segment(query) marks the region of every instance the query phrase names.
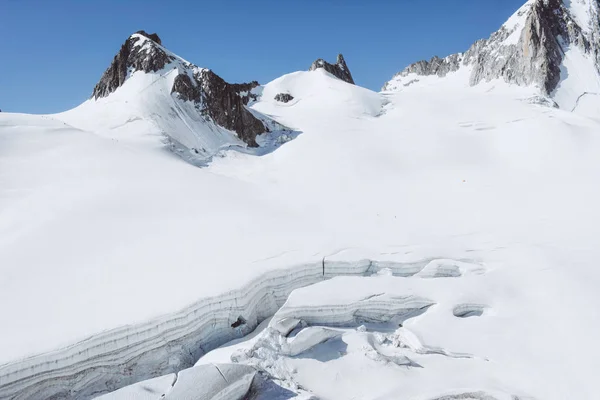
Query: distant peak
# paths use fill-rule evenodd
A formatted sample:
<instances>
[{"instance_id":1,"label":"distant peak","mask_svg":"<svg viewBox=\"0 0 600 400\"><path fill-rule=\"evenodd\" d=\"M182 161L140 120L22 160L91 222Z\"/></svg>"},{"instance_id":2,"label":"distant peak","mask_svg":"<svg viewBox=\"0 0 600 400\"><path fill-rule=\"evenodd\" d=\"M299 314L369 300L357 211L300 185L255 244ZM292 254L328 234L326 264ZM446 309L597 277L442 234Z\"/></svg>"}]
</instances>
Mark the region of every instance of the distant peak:
<instances>
[{"instance_id":1,"label":"distant peak","mask_svg":"<svg viewBox=\"0 0 600 400\"><path fill-rule=\"evenodd\" d=\"M155 42L160 45L162 45L161 39L159 37L157 33L148 34L147 32L143 30L140 30L136 32L135 33L143 36Z\"/></svg>"},{"instance_id":2,"label":"distant peak","mask_svg":"<svg viewBox=\"0 0 600 400\"><path fill-rule=\"evenodd\" d=\"M337 55L336 64L332 64L320 58L313 62L308 71L313 71L317 69L321 68L335 76L340 79L351 84L354 84L354 81L349 69L342 54L341 53Z\"/></svg>"},{"instance_id":3,"label":"distant peak","mask_svg":"<svg viewBox=\"0 0 600 400\"><path fill-rule=\"evenodd\" d=\"M577 48L585 54L591 66L600 74L600 46L597 38L600 37L600 0L528 0L495 32L487 39L478 40L466 52L454 54L443 59L435 57L428 61L420 61L405 68L384 85L383 90L399 90L418 81L420 75L436 75L440 78L467 66L470 70L469 84L472 86L482 82L500 79L512 84L536 87L545 95L551 95L561 81L561 66L566 52L571 48Z\"/></svg>"}]
</instances>

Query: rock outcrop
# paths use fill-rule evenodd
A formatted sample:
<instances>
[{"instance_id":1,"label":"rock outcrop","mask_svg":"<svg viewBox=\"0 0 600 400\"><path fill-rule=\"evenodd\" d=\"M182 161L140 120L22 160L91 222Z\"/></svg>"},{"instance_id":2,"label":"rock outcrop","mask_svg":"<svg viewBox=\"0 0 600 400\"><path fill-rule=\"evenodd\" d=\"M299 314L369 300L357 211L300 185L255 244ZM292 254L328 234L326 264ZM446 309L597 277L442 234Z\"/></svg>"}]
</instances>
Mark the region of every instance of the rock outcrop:
<instances>
[{"instance_id":1,"label":"rock outcrop","mask_svg":"<svg viewBox=\"0 0 600 400\"><path fill-rule=\"evenodd\" d=\"M257 147L256 136L268 131L268 127L245 107L252 100L256 100L258 96L251 91L260 85L255 81L249 83L235 84L230 84L209 69L200 68L176 56L164 48L160 39L157 34L148 34L144 31L139 31L128 38L114 58L110 67L106 70L93 91L92 98L97 99L106 97L122 86L130 75L138 70L146 73L157 72L166 68L178 70L178 74L174 79L171 93L177 96L184 101L194 102L198 111L202 117L213 122L222 127L237 133L238 137L251 147Z\"/></svg>"},{"instance_id":2,"label":"rock outcrop","mask_svg":"<svg viewBox=\"0 0 600 400\"><path fill-rule=\"evenodd\" d=\"M287 103L295 98L290 94L288 93L278 93L274 98L274 100L285 103Z\"/></svg>"},{"instance_id":3,"label":"rock outcrop","mask_svg":"<svg viewBox=\"0 0 600 400\"><path fill-rule=\"evenodd\" d=\"M600 73L600 26L598 16L599 0L574 0L586 9L585 15L575 15L567 3L560 0L529 0L497 31L487 39L477 41L464 53L455 54L442 59L435 57L428 61L421 61L407 67L384 85L383 90L393 90L399 87L403 77L413 74L422 75L436 75L442 77L463 67L471 68L469 84L475 85L481 82L499 78L511 83L523 86L536 86L546 95L551 94L560 81L561 65L566 49L572 46L577 46L594 60L596 68Z\"/></svg>"},{"instance_id":4,"label":"rock outcrop","mask_svg":"<svg viewBox=\"0 0 600 400\"><path fill-rule=\"evenodd\" d=\"M252 100L256 100L256 95L251 93L252 89L259 86L258 82L239 84L229 84L211 70L205 69L199 69L194 72L192 79L188 74L182 73L175 78L172 89L172 93L178 95L182 100L195 102L200 113L206 118L209 118L218 125L237 133L239 138L252 147L257 147L256 136L268 131L267 127L249 111L244 107Z\"/></svg>"},{"instance_id":5,"label":"rock outcrop","mask_svg":"<svg viewBox=\"0 0 600 400\"><path fill-rule=\"evenodd\" d=\"M340 79L351 84L355 83L348 67L342 54L338 54L337 59L335 64L331 64L326 61L322 59L318 59L314 61L308 71L313 71L317 69L322 68L326 71L330 73Z\"/></svg>"}]
</instances>

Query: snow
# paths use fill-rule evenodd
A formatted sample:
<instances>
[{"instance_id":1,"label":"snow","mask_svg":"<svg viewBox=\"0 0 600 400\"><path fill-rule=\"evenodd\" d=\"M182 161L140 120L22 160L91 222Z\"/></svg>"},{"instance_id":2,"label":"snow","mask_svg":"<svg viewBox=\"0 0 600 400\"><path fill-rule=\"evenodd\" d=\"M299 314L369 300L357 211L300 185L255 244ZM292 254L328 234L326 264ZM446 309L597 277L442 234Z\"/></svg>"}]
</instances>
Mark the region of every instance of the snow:
<instances>
[{"instance_id":1,"label":"snow","mask_svg":"<svg viewBox=\"0 0 600 400\"><path fill-rule=\"evenodd\" d=\"M428 399L459 391L523 395L545 399L594 398L600 348L597 344L600 322L589 306L598 302L600 195L594 184L600 175L598 120L526 102L532 91L494 81L471 88L450 76L440 84L417 83L397 92L377 93L339 81L322 70L292 73L265 85L253 109L301 132L300 136L262 157L221 148L237 142L233 134L190 119L183 105L166 93L170 71L152 75L135 74L108 98L90 102L68 113L46 116L0 113L0 301L3 319L0 347L0 394L32 385L44 376L65 377L53 364L74 372L99 359L111 374L89 375L102 391L192 366L189 350L204 352L185 338L192 334L209 349L248 333L262 320L295 304L296 312L312 304L311 313L287 316L307 320L327 329L340 329L344 336L313 346L304 353L313 356L324 346L330 359L347 343L346 355L326 361L287 356L292 368L281 373L326 398L388 398L400 393ZM372 319L377 308L399 310L408 299L428 309L419 315L408 313L402 330L385 331L368 325L366 333L333 324L347 322L357 304ZM182 143L201 143L220 152L205 169L194 167L164 149L161 128ZM183 117L166 119L160 129L149 124L147 113L168 114L180 105ZM374 336L408 344L401 352L368 341ZM483 307L482 315L459 319L454 313L474 305ZM278 92L289 92L295 99L286 105L273 99ZM135 358L133 375L124 376L119 368ZM89 381L56 381L70 390ZM340 305L338 314L318 312L323 306ZM249 323L232 329L231 325L240 315ZM406 367L404 356L424 366ZM446 354L430 354L431 349L444 349ZM110 375L114 385L100 385ZM465 353L476 358L447 356Z\"/></svg>"},{"instance_id":2,"label":"snow","mask_svg":"<svg viewBox=\"0 0 600 400\"><path fill-rule=\"evenodd\" d=\"M256 375L256 370L248 366L224 363L226 364L204 364L200 366L184 370L176 374L171 374L134 384L103 396L96 398L100 400L155 400L166 399L229 400L241 400L247 393Z\"/></svg>"},{"instance_id":3,"label":"snow","mask_svg":"<svg viewBox=\"0 0 600 400\"><path fill-rule=\"evenodd\" d=\"M432 90L436 91L441 90L455 90L469 87L469 78L471 74L471 66L462 66L457 71L448 73L445 77L440 77L436 75L419 75L415 73L394 76L390 81L386 83L386 92L390 92L395 93L405 91L409 91Z\"/></svg>"},{"instance_id":4,"label":"snow","mask_svg":"<svg viewBox=\"0 0 600 400\"><path fill-rule=\"evenodd\" d=\"M97 397L96 400L156 400L160 399L162 395L168 392L176 381L176 374L166 375L127 386L123 388L105 395Z\"/></svg>"},{"instance_id":5,"label":"snow","mask_svg":"<svg viewBox=\"0 0 600 400\"><path fill-rule=\"evenodd\" d=\"M525 20L528 12L533 4L537 0L528 0L525 4L518 9L502 26L507 33L508 31L508 35L502 42L502 44L507 46L510 45L517 45L520 37L521 37L522 29L525 24Z\"/></svg>"},{"instance_id":6,"label":"snow","mask_svg":"<svg viewBox=\"0 0 600 400\"><path fill-rule=\"evenodd\" d=\"M592 18L594 17L593 6L593 0L565 0L564 3L570 14L574 19L577 24L582 29L584 33L588 33L592 26Z\"/></svg>"},{"instance_id":7,"label":"snow","mask_svg":"<svg viewBox=\"0 0 600 400\"><path fill-rule=\"evenodd\" d=\"M561 80L553 94L553 98L561 108L572 111L590 117L597 117L596 111L600 105L600 76L594 65L593 57L585 54L578 46L570 46L565 52L564 58L561 67Z\"/></svg>"},{"instance_id":8,"label":"snow","mask_svg":"<svg viewBox=\"0 0 600 400\"><path fill-rule=\"evenodd\" d=\"M313 115L319 119L324 118L334 112L343 114L352 118L375 116L381 112L382 100L378 94L362 87L351 85L334 77L323 69L319 68L313 71L307 72L301 71L285 75L264 86L262 94L262 101L253 105L253 109L269 115L279 117L278 121L293 128L297 128L301 124L309 122L303 117L307 114ZM273 98L279 93L289 93L295 98L287 103L276 102ZM294 110L287 114L286 110Z\"/></svg>"},{"instance_id":9,"label":"snow","mask_svg":"<svg viewBox=\"0 0 600 400\"><path fill-rule=\"evenodd\" d=\"M165 399L175 400L180 399L217 400L242 400L248 391L256 374L256 370L251 367L237 364L207 364L184 370L180 372L172 390L167 393Z\"/></svg>"}]
</instances>

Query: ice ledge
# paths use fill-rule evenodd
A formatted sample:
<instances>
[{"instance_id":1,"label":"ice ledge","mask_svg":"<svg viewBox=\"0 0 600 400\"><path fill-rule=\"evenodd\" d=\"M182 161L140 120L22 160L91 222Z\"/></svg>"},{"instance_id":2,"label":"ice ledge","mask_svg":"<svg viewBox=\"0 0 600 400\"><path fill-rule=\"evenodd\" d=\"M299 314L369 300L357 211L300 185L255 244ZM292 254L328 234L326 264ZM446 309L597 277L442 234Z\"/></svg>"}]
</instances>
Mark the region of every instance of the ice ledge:
<instances>
[{"instance_id":1,"label":"ice ledge","mask_svg":"<svg viewBox=\"0 0 600 400\"><path fill-rule=\"evenodd\" d=\"M323 259L296 265L289 268L269 271L238 290L229 291L219 296L204 298L181 311L140 324L121 327L101 333L65 348L5 364L0 366L0 399L90 398L147 379L179 371L193 365L205 353L235 338L241 337L251 331L263 320L276 313L293 290L337 276L363 276L372 274L384 269L398 276L411 276L418 273L437 259L426 259L410 262L383 261L367 259L356 261L346 261L335 256L333 261Z\"/></svg>"}]
</instances>

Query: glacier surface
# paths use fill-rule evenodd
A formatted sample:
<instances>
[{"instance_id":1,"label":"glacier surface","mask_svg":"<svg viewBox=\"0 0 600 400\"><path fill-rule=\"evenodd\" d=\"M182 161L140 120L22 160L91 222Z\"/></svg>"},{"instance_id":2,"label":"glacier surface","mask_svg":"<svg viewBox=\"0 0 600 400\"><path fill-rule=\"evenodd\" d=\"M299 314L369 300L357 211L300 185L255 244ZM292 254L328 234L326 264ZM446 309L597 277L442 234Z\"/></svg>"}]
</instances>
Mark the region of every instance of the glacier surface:
<instances>
[{"instance_id":1,"label":"glacier surface","mask_svg":"<svg viewBox=\"0 0 600 400\"><path fill-rule=\"evenodd\" d=\"M321 70L288 74L261 87L263 96L249 108L303 134L273 152L257 155L219 147L221 142L210 142L219 153L202 169L183 162L165 149L162 135L148 129L148 120L127 114L117 91L119 103L98 119L100 109L87 104L72 113L43 116L0 113L0 301L3 318L0 346L0 398L90 398L152 377L151 389L164 395L176 377L202 359L218 364L248 364L257 372L240 375L239 393L256 384L282 395L331 398L389 398L401 393L426 400L448 398L594 398L600 348L597 344L600 322L589 306L598 302L599 226L600 122L594 114L577 114L531 102L538 92L494 79L470 88L457 70L444 78L429 76L393 92L377 93L346 83ZM221 348L212 361L211 350L247 334L274 315L249 342L240 353ZM283 104L274 100L275 93L290 93L295 100ZM339 382L340 393L332 392L330 381ZM288 346L257 346L280 341ZM579 104L593 110L593 100ZM307 339L290 345L298 335Z\"/></svg>"}]
</instances>

